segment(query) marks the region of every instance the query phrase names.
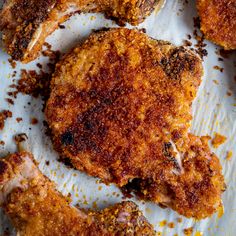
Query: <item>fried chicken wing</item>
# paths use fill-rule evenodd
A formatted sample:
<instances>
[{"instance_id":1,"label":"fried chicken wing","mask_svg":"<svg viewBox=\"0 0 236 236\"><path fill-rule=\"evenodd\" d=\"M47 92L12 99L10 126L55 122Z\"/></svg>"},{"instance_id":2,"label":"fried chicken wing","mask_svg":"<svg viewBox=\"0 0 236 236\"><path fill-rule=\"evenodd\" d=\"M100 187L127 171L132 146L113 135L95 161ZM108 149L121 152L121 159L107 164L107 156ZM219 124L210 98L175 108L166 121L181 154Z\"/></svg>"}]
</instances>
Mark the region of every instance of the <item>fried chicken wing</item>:
<instances>
[{"instance_id":1,"label":"fried chicken wing","mask_svg":"<svg viewBox=\"0 0 236 236\"><path fill-rule=\"evenodd\" d=\"M143 199L153 201L169 207L188 217L204 218L214 213L221 204L221 194L225 187L219 160L210 150L203 138L197 137L188 133L191 119L191 105L201 81L201 77L203 73L201 59L191 51L183 47L176 47L167 42L155 40L136 30L122 29L113 29L92 34L84 44L76 48L57 64L56 71L52 79L51 88L51 94L46 107L46 118L52 131L52 137L55 149L64 157L69 159L75 168L102 179L106 183L115 183L122 188L131 189Z\"/></svg>"},{"instance_id":2,"label":"fried chicken wing","mask_svg":"<svg viewBox=\"0 0 236 236\"><path fill-rule=\"evenodd\" d=\"M73 14L77 12L103 12L107 17L115 19L120 23L128 22L134 25L141 23L145 17L149 15L155 7L159 9L163 2L163 0L130 0L126 1L110 0L29 0L7 0L0 14L0 28L3 32L3 39L6 45L8 53L16 60L20 60L25 63L26 63L36 58L47 36L53 32L58 26L58 25L66 20Z\"/></svg>"},{"instance_id":3,"label":"fried chicken wing","mask_svg":"<svg viewBox=\"0 0 236 236\"><path fill-rule=\"evenodd\" d=\"M197 7L201 22L201 30L204 34L206 38L221 46L225 49L230 50L236 49L236 0L197 0Z\"/></svg>"},{"instance_id":4,"label":"fried chicken wing","mask_svg":"<svg viewBox=\"0 0 236 236\"><path fill-rule=\"evenodd\" d=\"M39 170L34 162L32 155L26 152L22 152L13 154L4 159L0 159L0 204L10 218L18 233L17 235L26 236L31 236L72 235L89 235L87 236L97 235L155 235L153 228L146 220L135 204L131 202L124 202L115 205L100 212L84 212L74 207L70 206L66 199L56 190L54 184L46 177Z\"/></svg>"}]
</instances>

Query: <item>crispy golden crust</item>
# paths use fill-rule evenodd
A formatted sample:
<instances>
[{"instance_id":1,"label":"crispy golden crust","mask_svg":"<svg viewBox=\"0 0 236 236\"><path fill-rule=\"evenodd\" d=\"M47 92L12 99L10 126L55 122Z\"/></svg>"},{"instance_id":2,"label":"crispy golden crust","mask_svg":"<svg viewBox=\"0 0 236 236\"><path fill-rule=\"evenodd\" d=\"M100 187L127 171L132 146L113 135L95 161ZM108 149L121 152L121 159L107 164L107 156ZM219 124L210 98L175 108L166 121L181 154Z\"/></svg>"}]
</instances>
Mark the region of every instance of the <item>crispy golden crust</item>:
<instances>
[{"instance_id":1,"label":"crispy golden crust","mask_svg":"<svg viewBox=\"0 0 236 236\"><path fill-rule=\"evenodd\" d=\"M163 0L130 0L126 1L110 0L62 0L58 1L54 0L7 0L0 14L0 30L3 30L3 39L6 45L8 53L16 60L20 60L26 63L36 58L47 36L53 32L57 28L59 24L65 21L71 15L77 12L103 12L106 16L115 20L122 24L126 22L136 25L142 22L153 10L156 6L160 6L163 2Z\"/></svg>"},{"instance_id":2,"label":"crispy golden crust","mask_svg":"<svg viewBox=\"0 0 236 236\"><path fill-rule=\"evenodd\" d=\"M200 139L187 134L191 119L190 107L197 91L202 73L202 67L200 58L183 47L175 47L166 42L154 40L135 30L121 29L113 29L106 32L95 33L81 46L77 47L58 64L51 85L51 95L46 108L46 117L53 134L53 142L56 149L65 157L69 158L77 169L85 171L91 175L99 177L106 183L113 182L122 187L133 188L142 198L154 201L171 207L187 217L203 218L212 214L220 204L220 197L224 183L218 159L210 152L206 144L202 145ZM218 163L212 172L212 162ZM198 167L198 159L200 164L204 166L204 170ZM209 198L214 199L208 203Z\"/></svg>"},{"instance_id":3,"label":"crispy golden crust","mask_svg":"<svg viewBox=\"0 0 236 236\"><path fill-rule=\"evenodd\" d=\"M0 13L0 30L3 30L3 39L7 47L8 52L12 57L13 59L18 60L23 57L23 54L27 49L31 40L32 40L34 33L41 23L47 19L49 12L48 10L53 7L57 0L48 0L44 1L40 0L34 1L36 0L18 0L10 1L8 0L5 7Z\"/></svg>"},{"instance_id":4,"label":"crispy golden crust","mask_svg":"<svg viewBox=\"0 0 236 236\"><path fill-rule=\"evenodd\" d=\"M25 152L14 154L4 159L0 160L0 196L2 207L13 223L19 235L26 236L42 236L59 235L83 235L87 236L98 235L146 235L155 236L153 228L146 220L135 204L131 202L123 202L115 205L100 212L88 212L88 214L70 206L66 199L61 194L56 191L54 186L38 169L32 161L32 155Z\"/></svg>"},{"instance_id":5,"label":"crispy golden crust","mask_svg":"<svg viewBox=\"0 0 236 236\"><path fill-rule=\"evenodd\" d=\"M236 0L197 0L197 7L201 22L201 29L204 34L206 38L223 47L228 50L236 49Z\"/></svg>"},{"instance_id":6,"label":"crispy golden crust","mask_svg":"<svg viewBox=\"0 0 236 236\"><path fill-rule=\"evenodd\" d=\"M99 212L93 212L88 215L93 217L98 225L102 228L107 229L107 235L134 235L145 236L152 235L152 236L156 235L151 225L147 223L145 218L138 208L134 203L129 201L124 202L120 203L105 209Z\"/></svg>"},{"instance_id":7,"label":"crispy golden crust","mask_svg":"<svg viewBox=\"0 0 236 236\"><path fill-rule=\"evenodd\" d=\"M222 205L221 198L221 194L226 188L222 174L222 168L218 159L215 154L210 151L207 142L204 137L199 138L189 133L188 139L184 140L187 145L183 154L182 166L183 170L181 174L176 176L165 170L164 171L165 166L158 170L158 174L155 180L143 181L139 182L140 187L139 192L143 197L151 200L155 199L158 191L168 195L169 201L167 204L179 213L187 217L194 217L198 219L201 219L209 216L216 212ZM152 171L157 172L153 167Z\"/></svg>"}]
</instances>

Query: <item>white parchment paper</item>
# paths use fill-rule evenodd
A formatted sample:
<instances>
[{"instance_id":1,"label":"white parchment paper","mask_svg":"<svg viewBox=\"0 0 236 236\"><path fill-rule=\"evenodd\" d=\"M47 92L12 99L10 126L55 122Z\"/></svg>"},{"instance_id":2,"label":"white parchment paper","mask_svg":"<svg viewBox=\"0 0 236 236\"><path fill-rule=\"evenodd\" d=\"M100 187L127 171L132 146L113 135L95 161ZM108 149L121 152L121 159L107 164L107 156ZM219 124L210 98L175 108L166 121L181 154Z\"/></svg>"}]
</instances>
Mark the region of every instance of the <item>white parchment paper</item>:
<instances>
[{"instance_id":1,"label":"white parchment paper","mask_svg":"<svg viewBox=\"0 0 236 236\"><path fill-rule=\"evenodd\" d=\"M236 83L235 79L236 71L236 52L232 53L229 58L222 61L218 61L219 56L215 53L219 48L206 40L208 55L204 60L205 74L196 100L193 105L193 119L191 131L198 135L214 135L215 131L227 136L227 141L217 149L212 149L219 156L228 188L223 197L225 212L220 219L216 213L210 218L196 222L192 219L187 219L168 209L162 209L155 204L142 202L137 199L133 198L148 219L162 235L184 235L183 229L193 226L193 235L212 235L236 236L236 147L235 142L236 138ZM13 117L7 120L4 130L0 132L0 140L5 141L5 146L0 146L0 157L7 153L16 151L16 146L12 140L13 134L25 132L29 137L28 141L29 149L34 155L36 160L40 163L39 167L49 178L56 182L58 188L64 195L71 193L74 204L78 204L82 207L87 208L95 206L102 208L122 200L122 193L113 185L107 186L98 182L98 180L78 171L70 169L57 161L58 155L52 148L51 140L45 135L43 123L44 117L41 98L35 99L29 96L18 95L14 106L10 106L5 100L9 91L9 86L13 81L12 74L14 70L18 71L23 68L36 68L36 63L47 64L47 58L40 58L27 65L17 64L16 69L12 69L7 60L9 56L0 48L0 110L9 108L13 113ZM154 13L137 28L146 28L148 35L154 38L167 40L177 45L181 45L184 39L187 39L187 34L193 34L193 18L196 14L195 1L190 1L187 5L184 0L180 1L167 0L163 9L158 14ZM98 29L104 27L117 27L112 21L106 19L100 14L83 14L74 16L64 24L67 28L58 30L46 40L56 49L66 52L80 41L85 39L93 29ZM12 230L6 217L0 210L0 235L7 226ZM164 220L175 223L175 227L162 226ZM35 116L40 122L36 125L31 125L29 120ZM227 151L233 151L233 156L231 160L226 160ZM212 68L216 65L224 68L223 73ZM17 123L15 117L23 117L23 122ZM178 217L184 220L180 223L176 222ZM46 160L50 160L50 166L45 165ZM227 92L232 92L231 96L227 96ZM17 75L14 79L18 79Z\"/></svg>"}]
</instances>

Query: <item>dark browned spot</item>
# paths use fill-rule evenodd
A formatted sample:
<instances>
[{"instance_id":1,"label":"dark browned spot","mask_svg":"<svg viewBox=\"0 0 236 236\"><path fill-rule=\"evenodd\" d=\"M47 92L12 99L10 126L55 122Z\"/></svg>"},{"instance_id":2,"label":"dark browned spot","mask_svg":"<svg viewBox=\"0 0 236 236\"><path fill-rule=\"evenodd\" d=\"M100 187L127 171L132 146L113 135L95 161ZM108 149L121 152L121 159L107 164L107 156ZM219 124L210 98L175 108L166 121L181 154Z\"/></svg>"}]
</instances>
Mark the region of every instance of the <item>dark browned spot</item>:
<instances>
[{"instance_id":1,"label":"dark browned spot","mask_svg":"<svg viewBox=\"0 0 236 236\"><path fill-rule=\"evenodd\" d=\"M74 139L73 134L69 131L65 132L63 135L62 133L61 140L62 144L65 145L70 145L74 143Z\"/></svg>"},{"instance_id":2,"label":"dark browned spot","mask_svg":"<svg viewBox=\"0 0 236 236\"><path fill-rule=\"evenodd\" d=\"M184 47L180 47L178 48L173 50L169 57L163 57L160 64L165 72L169 77L171 79L180 79L183 71L186 71L193 72L194 69L197 61L195 56L193 56L190 54L186 53L186 49Z\"/></svg>"},{"instance_id":3,"label":"dark browned spot","mask_svg":"<svg viewBox=\"0 0 236 236\"><path fill-rule=\"evenodd\" d=\"M0 160L0 175L2 175L7 171L7 167L8 167L6 163Z\"/></svg>"}]
</instances>

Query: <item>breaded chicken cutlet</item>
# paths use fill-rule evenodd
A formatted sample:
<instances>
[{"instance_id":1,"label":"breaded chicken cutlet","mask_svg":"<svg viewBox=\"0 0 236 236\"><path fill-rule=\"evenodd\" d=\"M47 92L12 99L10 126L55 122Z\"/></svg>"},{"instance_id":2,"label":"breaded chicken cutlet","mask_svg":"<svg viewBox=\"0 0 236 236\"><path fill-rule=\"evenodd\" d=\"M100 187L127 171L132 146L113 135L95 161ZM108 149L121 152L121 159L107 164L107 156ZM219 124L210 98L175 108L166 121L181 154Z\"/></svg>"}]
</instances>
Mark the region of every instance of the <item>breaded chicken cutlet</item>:
<instances>
[{"instance_id":1,"label":"breaded chicken cutlet","mask_svg":"<svg viewBox=\"0 0 236 236\"><path fill-rule=\"evenodd\" d=\"M165 0L128 0L126 1L112 0L34 0L6 0L6 1L0 13L0 28L3 32L3 42L4 40L8 52L14 60L19 60L26 63L36 58L47 36L53 32L57 28L60 23L62 23L75 13L80 12L99 12L103 13L108 17L114 19L120 23L128 22L133 25L136 25L140 23L152 12L154 8L160 8L164 1Z\"/></svg>"},{"instance_id":2,"label":"breaded chicken cutlet","mask_svg":"<svg viewBox=\"0 0 236 236\"><path fill-rule=\"evenodd\" d=\"M201 59L191 51L183 47L176 47L165 41L157 41L138 31L123 28L99 32L92 34L83 45L76 48L57 64L55 73L51 83L51 94L46 107L46 118L52 132L52 137L55 149L64 157L69 159L75 168L102 179L106 183L115 183L118 187L131 189L140 197L145 200L150 200L173 209L185 216L199 219L207 217L214 213L221 205L221 194L225 187L219 160L210 150L204 137L198 137L188 133L192 117L190 112L192 102L196 95L203 72Z\"/></svg>"},{"instance_id":3,"label":"breaded chicken cutlet","mask_svg":"<svg viewBox=\"0 0 236 236\"><path fill-rule=\"evenodd\" d=\"M236 0L197 0L197 7L201 22L201 30L204 34L206 38L221 46L227 50L231 50L236 49Z\"/></svg>"},{"instance_id":4,"label":"breaded chicken cutlet","mask_svg":"<svg viewBox=\"0 0 236 236\"><path fill-rule=\"evenodd\" d=\"M136 205L132 202L123 202L98 212L85 212L69 205L66 199L56 190L54 185L48 178L43 175L35 164L32 155L26 152L20 152L9 156L0 160L0 205L10 218L17 231L17 235L24 236L35 236L68 235L73 236L78 235L82 236L102 235L106 236L115 235L147 235L154 236L155 232L150 224L146 220Z\"/></svg>"}]
</instances>

